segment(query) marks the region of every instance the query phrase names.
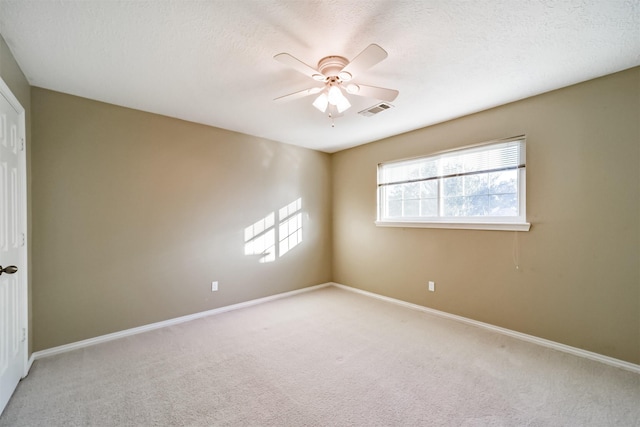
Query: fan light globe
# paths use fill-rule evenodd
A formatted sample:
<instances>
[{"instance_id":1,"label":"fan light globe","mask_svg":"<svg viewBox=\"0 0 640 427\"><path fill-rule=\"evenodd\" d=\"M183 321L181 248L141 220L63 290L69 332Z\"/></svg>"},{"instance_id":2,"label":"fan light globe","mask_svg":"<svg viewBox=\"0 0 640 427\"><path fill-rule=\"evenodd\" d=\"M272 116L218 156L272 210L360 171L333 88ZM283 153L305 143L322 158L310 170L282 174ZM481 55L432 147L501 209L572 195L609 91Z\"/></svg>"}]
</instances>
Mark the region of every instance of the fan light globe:
<instances>
[{"instance_id":1,"label":"fan light globe","mask_svg":"<svg viewBox=\"0 0 640 427\"><path fill-rule=\"evenodd\" d=\"M343 96L342 96L340 100L337 104L335 104L337 109L339 113L341 113L345 111L349 108L351 107L351 105L347 98Z\"/></svg>"},{"instance_id":2,"label":"fan light globe","mask_svg":"<svg viewBox=\"0 0 640 427\"><path fill-rule=\"evenodd\" d=\"M328 92L328 99L331 104L336 105L340 102L340 99L344 97L340 90L337 86L330 86Z\"/></svg>"},{"instance_id":3,"label":"fan light globe","mask_svg":"<svg viewBox=\"0 0 640 427\"><path fill-rule=\"evenodd\" d=\"M312 105L320 111L324 113L326 110L328 106L329 101L326 93L322 92L316 99L313 103Z\"/></svg>"}]
</instances>

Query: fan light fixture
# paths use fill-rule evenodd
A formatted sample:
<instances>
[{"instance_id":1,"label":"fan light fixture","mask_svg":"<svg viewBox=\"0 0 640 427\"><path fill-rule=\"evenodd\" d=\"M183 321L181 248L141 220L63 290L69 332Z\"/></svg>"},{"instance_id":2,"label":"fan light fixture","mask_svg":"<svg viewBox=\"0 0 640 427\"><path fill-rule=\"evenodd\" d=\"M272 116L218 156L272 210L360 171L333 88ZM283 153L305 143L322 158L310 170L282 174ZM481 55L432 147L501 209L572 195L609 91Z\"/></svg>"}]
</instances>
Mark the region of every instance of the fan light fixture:
<instances>
[{"instance_id":1,"label":"fan light fixture","mask_svg":"<svg viewBox=\"0 0 640 427\"><path fill-rule=\"evenodd\" d=\"M352 106L351 105L347 98L344 95L339 87L334 85L329 85L329 87L318 96L312 105L320 111L325 113L329 104L334 105L340 114L345 111Z\"/></svg>"}]
</instances>

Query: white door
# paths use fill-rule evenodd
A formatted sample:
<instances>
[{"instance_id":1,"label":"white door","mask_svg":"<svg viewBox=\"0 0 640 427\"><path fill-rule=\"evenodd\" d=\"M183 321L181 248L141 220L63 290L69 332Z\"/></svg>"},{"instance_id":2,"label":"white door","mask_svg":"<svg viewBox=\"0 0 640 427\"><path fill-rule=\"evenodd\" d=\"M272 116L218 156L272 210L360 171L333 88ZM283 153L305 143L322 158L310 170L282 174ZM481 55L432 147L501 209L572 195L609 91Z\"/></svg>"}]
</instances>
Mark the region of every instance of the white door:
<instances>
[{"instance_id":1,"label":"white door","mask_svg":"<svg viewBox=\"0 0 640 427\"><path fill-rule=\"evenodd\" d=\"M24 110L0 78L0 265L2 269L0 276L0 413L2 412L21 378L26 374L26 271L26 163L24 135Z\"/></svg>"}]
</instances>

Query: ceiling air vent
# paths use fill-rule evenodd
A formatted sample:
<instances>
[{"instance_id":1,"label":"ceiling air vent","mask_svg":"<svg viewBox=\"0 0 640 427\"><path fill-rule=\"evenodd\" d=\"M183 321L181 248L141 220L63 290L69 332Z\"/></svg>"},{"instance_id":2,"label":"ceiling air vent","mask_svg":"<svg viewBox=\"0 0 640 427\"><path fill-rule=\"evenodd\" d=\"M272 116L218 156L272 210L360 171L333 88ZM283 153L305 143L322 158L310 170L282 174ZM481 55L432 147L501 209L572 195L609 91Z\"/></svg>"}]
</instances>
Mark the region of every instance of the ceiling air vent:
<instances>
[{"instance_id":1,"label":"ceiling air vent","mask_svg":"<svg viewBox=\"0 0 640 427\"><path fill-rule=\"evenodd\" d=\"M359 112L358 114L360 114L364 116L369 117L391 108L394 106L390 104L384 102L375 105Z\"/></svg>"}]
</instances>

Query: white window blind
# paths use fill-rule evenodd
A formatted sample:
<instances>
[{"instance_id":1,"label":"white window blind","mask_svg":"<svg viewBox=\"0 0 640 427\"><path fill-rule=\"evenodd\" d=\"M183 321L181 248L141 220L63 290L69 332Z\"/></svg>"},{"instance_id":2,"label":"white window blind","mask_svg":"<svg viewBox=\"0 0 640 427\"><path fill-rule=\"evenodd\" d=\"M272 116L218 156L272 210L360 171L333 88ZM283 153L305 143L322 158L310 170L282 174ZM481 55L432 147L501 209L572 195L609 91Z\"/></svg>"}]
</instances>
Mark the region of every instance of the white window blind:
<instances>
[{"instance_id":1,"label":"white window blind","mask_svg":"<svg viewBox=\"0 0 640 427\"><path fill-rule=\"evenodd\" d=\"M378 166L378 223L428 223L526 223L525 200L526 139L522 136L467 148L445 152L414 159L383 163Z\"/></svg>"}]
</instances>

